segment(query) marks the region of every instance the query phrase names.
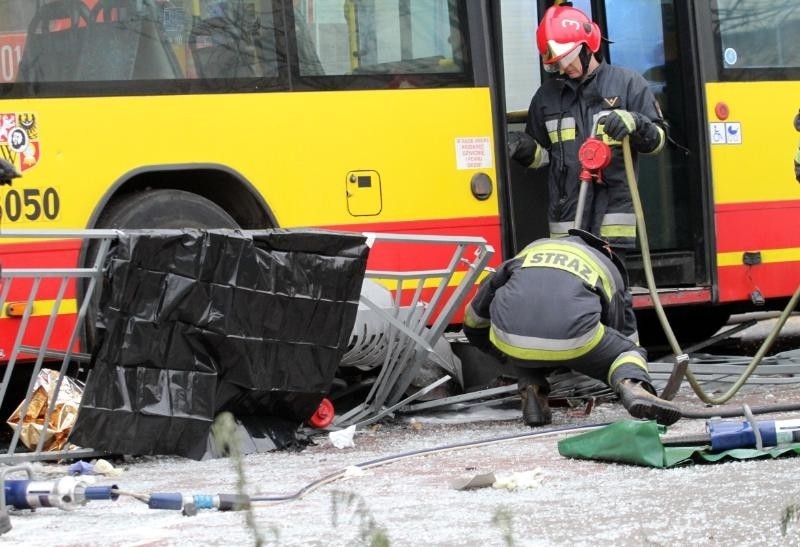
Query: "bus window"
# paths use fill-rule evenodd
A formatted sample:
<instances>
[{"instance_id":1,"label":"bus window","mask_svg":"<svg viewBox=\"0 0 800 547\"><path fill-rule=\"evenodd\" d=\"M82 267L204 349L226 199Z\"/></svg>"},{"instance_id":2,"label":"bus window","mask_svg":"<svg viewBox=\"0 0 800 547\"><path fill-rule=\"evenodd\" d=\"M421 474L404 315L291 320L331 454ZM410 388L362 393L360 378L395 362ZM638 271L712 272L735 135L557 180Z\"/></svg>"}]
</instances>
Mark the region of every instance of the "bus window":
<instances>
[{"instance_id":1,"label":"bus window","mask_svg":"<svg viewBox=\"0 0 800 547\"><path fill-rule=\"evenodd\" d=\"M277 0L53 0L49 2L25 2L24 8L13 2L4 2L10 18L2 19L4 33L0 35L0 52L5 66L0 66L0 84L15 81L18 85L5 95L47 96L160 94L193 91L236 92L274 88L280 71L274 16ZM18 66L11 66L14 60L15 47L19 50ZM95 82L105 82L101 88Z\"/></svg>"},{"instance_id":2,"label":"bus window","mask_svg":"<svg viewBox=\"0 0 800 547\"><path fill-rule=\"evenodd\" d=\"M427 87L425 80L414 75L460 73L466 72L465 42L460 22L459 3L453 0L431 0L424 2L405 0L376 2L360 0L294 0L295 28L300 76L396 75L401 77L387 82L386 87Z\"/></svg>"},{"instance_id":3,"label":"bus window","mask_svg":"<svg viewBox=\"0 0 800 547\"><path fill-rule=\"evenodd\" d=\"M712 12L719 35L723 65L724 69L745 69L764 68L771 69L800 68L800 48L797 43L797 32L800 27L800 7L796 0L772 0L768 2L761 0L717 0L716 5Z\"/></svg>"},{"instance_id":4,"label":"bus window","mask_svg":"<svg viewBox=\"0 0 800 547\"><path fill-rule=\"evenodd\" d=\"M36 3L29 0L5 0L0 3L0 33L15 33L26 26L36 9Z\"/></svg>"},{"instance_id":5,"label":"bus window","mask_svg":"<svg viewBox=\"0 0 800 547\"><path fill-rule=\"evenodd\" d=\"M508 0L501 3L503 57L506 109L510 112L527 111L534 92L541 84L541 73L535 38L537 15L536 3L528 0Z\"/></svg>"},{"instance_id":6,"label":"bus window","mask_svg":"<svg viewBox=\"0 0 800 547\"><path fill-rule=\"evenodd\" d=\"M192 54L195 76L202 79L234 79L260 77L274 77L278 75L278 68L272 20L272 2L213 2L206 6L201 19L194 18L188 38L189 48ZM180 16L185 10L175 6L173 33L179 41L182 37L181 27L187 19Z\"/></svg>"}]
</instances>

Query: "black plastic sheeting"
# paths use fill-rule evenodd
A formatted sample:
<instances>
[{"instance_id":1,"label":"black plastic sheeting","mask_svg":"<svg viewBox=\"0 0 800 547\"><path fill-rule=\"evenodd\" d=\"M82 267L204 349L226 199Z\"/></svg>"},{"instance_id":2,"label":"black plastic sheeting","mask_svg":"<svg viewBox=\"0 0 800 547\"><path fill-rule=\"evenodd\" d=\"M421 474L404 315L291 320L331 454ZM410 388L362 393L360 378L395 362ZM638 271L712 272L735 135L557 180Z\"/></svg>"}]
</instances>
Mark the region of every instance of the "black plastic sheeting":
<instances>
[{"instance_id":1,"label":"black plastic sheeting","mask_svg":"<svg viewBox=\"0 0 800 547\"><path fill-rule=\"evenodd\" d=\"M202 459L214 416L228 410L238 419L245 417L275 418L276 424L300 424L309 418L329 390L352 331L369 252L364 235L311 230L270 230L244 233L234 230L136 230L122 234L109 255L97 323L98 335L81 407L69 441L77 445L118 454L171 454ZM262 421L261 431L273 429Z\"/></svg>"}]
</instances>

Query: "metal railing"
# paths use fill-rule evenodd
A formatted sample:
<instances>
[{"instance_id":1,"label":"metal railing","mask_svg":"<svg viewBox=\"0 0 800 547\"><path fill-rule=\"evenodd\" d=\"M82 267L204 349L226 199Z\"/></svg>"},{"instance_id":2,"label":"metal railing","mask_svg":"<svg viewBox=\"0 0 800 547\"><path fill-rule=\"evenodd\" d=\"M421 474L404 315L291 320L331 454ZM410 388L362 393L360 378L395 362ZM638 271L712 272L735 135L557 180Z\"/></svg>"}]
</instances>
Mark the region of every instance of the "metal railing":
<instances>
[{"instance_id":1,"label":"metal railing","mask_svg":"<svg viewBox=\"0 0 800 547\"><path fill-rule=\"evenodd\" d=\"M0 310L6 311L12 289L17 284L29 285L22 313L16 326L16 334L0 386L0 406L5 401L15 368L27 365L31 355L35 356L25 397L18 409L20 419L5 453L0 455L0 463L14 463L20 461L69 457L87 457L96 453L88 449L42 451L49 436L48 429L70 363L86 359L76 351L82 326L99 281L103 275L102 268L111 243L122 233L116 230L70 231L4 230L0 233L0 243L7 239L75 239L85 242L92 240L97 241L97 251L91 266L83 268L76 267L42 268L3 268L0 274ZM57 366L58 378L41 422L41 429L35 446L29 446L29 452L18 452L21 432L36 391L36 381L46 361L52 366ZM77 280L86 280L81 304L67 327L68 332L65 346L62 351L51 349L51 340L68 288L78 291ZM41 337L37 341L26 337L42 284L48 280L57 282L56 298L51 305Z\"/></svg>"},{"instance_id":2,"label":"metal railing","mask_svg":"<svg viewBox=\"0 0 800 547\"><path fill-rule=\"evenodd\" d=\"M377 344L382 346L376 354L383 356L378 375L364 401L346 413L336 417L334 424L338 426L363 425L376 421L449 379L445 376L435 383L407 398L403 397L423 363L429 359L440 363L445 370L449 366L433 348L485 269L494 251L482 237L413 236L384 234L367 234L373 245L387 246L410 243L445 247L441 255L444 263L438 268L426 270L391 271L367 270L366 279L378 281L389 289L393 296L392 306L381 306L362 293L361 301L385 326ZM458 265L464 267L459 280L456 276ZM347 353L342 362L349 362Z\"/></svg>"}]
</instances>

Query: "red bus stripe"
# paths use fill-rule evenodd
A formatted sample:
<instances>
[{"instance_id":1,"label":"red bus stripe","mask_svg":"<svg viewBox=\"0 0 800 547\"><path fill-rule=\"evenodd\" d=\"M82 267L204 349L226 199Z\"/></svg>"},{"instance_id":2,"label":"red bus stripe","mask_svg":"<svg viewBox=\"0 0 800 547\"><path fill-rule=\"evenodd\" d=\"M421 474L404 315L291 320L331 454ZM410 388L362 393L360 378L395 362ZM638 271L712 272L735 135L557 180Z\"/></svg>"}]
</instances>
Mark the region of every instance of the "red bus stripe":
<instances>
[{"instance_id":1,"label":"red bus stripe","mask_svg":"<svg viewBox=\"0 0 800 547\"><path fill-rule=\"evenodd\" d=\"M795 262L766 263L753 267L741 265L721 267L718 269L720 302L748 301L752 292L758 289L765 298L772 298L785 297L792 294L797 288L800 277L800 261Z\"/></svg>"},{"instance_id":2,"label":"red bus stripe","mask_svg":"<svg viewBox=\"0 0 800 547\"><path fill-rule=\"evenodd\" d=\"M711 290L708 288L700 288L695 290L689 290L663 291L659 292L659 300L663 306L711 302ZM634 308L653 308L653 301L649 294L633 294L633 301Z\"/></svg>"},{"instance_id":3,"label":"red bus stripe","mask_svg":"<svg viewBox=\"0 0 800 547\"><path fill-rule=\"evenodd\" d=\"M50 339L47 345L47 350L58 351L64 351L67 346L77 315L73 314L63 314L57 319ZM15 318L0 319L0 361L5 361L9 359L21 324L21 319ZM38 348L42 346L42 340L49 317L45 316L39 316L30 318L21 344ZM73 351L79 351L77 341Z\"/></svg>"},{"instance_id":4,"label":"red bus stripe","mask_svg":"<svg viewBox=\"0 0 800 547\"><path fill-rule=\"evenodd\" d=\"M29 268L34 269L48 269L61 267L70 268L76 267L80 245L80 240L41 240L28 243L13 243L0 245L0 266L9 269ZM11 284L8 295L7 303L25 301L30 297L31 282L29 279L15 279L6 281ZM51 300L56 298L61 283L60 279L43 277L34 299L41 300ZM64 298L76 298L75 280L70 279Z\"/></svg>"},{"instance_id":5,"label":"red bus stripe","mask_svg":"<svg viewBox=\"0 0 800 547\"><path fill-rule=\"evenodd\" d=\"M797 228L797 220L800 215L800 199L791 201L746 203L736 204L722 204L716 206L716 224L717 252L722 253L739 251L789 248L800 247L800 232Z\"/></svg>"},{"instance_id":6,"label":"red bus stripe","mask_svg":"<svg viewBox=\"0 0 800 547\"><path fill-rule=\"evenodd\" d=\"M498 265L501 261L501 241L499 216L492 217L472 217L452 219L439 219L418 221L327 226L320 227L325 229L392 233L476 237L483 237L495 252L489 264ZM371 250L367 267L374 270L405 271L424 269L438 269L446 267L452 254L452 247L427 244L420 244L396 242L385 242Z\"/></svg>"},{"instance_id":7,"label":"red bus stripe","mask_svg":"<svg viewBox=\"0 0 800 547\"><path fill-rule=\"evenodd\" d=\"M53 266L53 257L48 253L75 252L80 249L81 241L73 239L69 240L48 240L39 239L21 243L0 243L0 261L7 268L23 268L44 266L49 267L74 267L74 263L59 262L57 266Z\"/></svg>"}]
</instances>

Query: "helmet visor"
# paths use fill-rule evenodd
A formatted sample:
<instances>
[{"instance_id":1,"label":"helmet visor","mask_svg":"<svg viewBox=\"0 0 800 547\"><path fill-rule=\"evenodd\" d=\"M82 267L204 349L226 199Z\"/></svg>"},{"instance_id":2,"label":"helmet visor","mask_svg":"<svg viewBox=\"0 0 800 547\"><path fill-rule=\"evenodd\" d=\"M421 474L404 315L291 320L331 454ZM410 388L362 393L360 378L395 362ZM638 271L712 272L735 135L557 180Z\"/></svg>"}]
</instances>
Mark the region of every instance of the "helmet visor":
<instances>
[{"instance_id":1,"label":"helmet visor","mask_svg":"<svg viewBox=\"0 0 800 547\"><path fill-rule=\"evenodd\" d=\"M542 56L543 64L545 71L552 73L558 72L563 73L566 68L578 58L581 50L580 44L571 43L569 44L557 44L556 42L550 41L548 45L548 49L546 54Z\"/></svg>"}]
</instances>

